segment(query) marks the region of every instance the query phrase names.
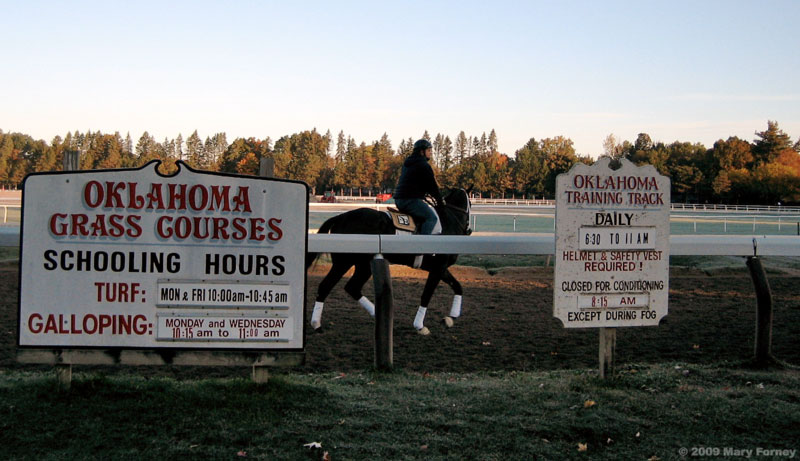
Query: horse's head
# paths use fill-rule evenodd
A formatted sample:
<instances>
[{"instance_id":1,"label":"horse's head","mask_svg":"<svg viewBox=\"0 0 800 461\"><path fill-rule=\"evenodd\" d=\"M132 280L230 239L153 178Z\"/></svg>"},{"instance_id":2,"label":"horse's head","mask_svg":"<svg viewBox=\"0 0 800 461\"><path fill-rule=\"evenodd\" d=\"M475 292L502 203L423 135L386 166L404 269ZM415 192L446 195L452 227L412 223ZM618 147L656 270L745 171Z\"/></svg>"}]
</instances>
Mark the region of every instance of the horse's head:
<instances>
[{"instance_id":1,"label":"horse's head","mask_svg":"<svg viewBox=\"0 0 800 461\"><path fill-rule=\"evenodd\" d=\"M473 232L470 227L470 211L471 206L468 194L464 189L454 189L444 196L445 208L447 210L448 222L443 222L443 226L452 227L447 233L455 235L469 235Z\"/></svg>"}]
</instances>

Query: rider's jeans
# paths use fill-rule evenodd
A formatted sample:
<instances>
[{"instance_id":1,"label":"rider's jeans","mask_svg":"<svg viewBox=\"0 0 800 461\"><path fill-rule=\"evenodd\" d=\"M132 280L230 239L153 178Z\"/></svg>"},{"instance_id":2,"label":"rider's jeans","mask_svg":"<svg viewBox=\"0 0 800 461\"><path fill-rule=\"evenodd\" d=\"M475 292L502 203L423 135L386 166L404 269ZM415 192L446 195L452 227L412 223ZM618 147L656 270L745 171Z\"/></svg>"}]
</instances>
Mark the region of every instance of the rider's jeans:
<instances>
[{"instance_id":1,"label":"rider's jeans","mask_svg":"<svg viewBox=\"0 0 800 461\"><path fill-rule=\"evenodd\" d=\"M429 235L431 234L438 220L438 218L434 210L421 199L395 199L395 203L398 209L402 212L410 215L418 220L425 220L421 225L418 233Z\"/></svg>"}]
</instances>

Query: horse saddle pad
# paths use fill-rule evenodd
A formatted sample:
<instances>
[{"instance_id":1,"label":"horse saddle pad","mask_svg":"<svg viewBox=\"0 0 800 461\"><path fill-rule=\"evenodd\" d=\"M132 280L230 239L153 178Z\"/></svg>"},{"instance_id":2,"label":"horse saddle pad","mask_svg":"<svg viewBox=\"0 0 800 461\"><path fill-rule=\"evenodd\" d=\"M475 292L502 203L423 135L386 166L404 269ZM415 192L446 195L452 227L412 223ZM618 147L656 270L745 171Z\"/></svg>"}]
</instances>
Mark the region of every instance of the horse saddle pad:
<instances>
[{"instance_id":1,"label":"horse saddle pad","mask_svg":"<svg viewBox=\"0 0 800 461\"><path fill-rule=\"evenodd\" d=\"M410 215L402 213L395 208L388 208L387 212L391 216L394 226L399 230L406 231L414 233L416 229L416 225L413 219Z\"/></svg>"}]
</instances>

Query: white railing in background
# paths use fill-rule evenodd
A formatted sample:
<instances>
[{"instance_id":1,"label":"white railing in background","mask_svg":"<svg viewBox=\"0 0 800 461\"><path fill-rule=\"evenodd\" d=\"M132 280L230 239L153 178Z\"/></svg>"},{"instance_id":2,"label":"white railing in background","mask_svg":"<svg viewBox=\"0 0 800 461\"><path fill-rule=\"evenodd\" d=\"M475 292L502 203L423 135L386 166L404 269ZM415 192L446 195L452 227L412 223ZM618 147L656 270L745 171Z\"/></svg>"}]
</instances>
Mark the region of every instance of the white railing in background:
<instances>
[{"instance_id":1,"label":"white railing in background","mask_svg":"<svg viewBox=\"0 0 800 461\"><path fill-rule=\"evenodd\" d=\"M390 254L395 253L416 254L420 253L459 254L511 254L552 255L555 247L553 234L518 234L498 233L474 234L470 236L449 236L334 234L321 234L309 233L308 238L308 251L320 253L340 252L377 254L382 253ZM760 256L800 256L800 236L755 236L683 235L670 236L670 255L698 255L751 256L755 253ZM20 246L19 227L0 228L0 246L9 247Z\"/></svg>"},{"instance_id":2,"label":"white railing in background","mask_svg":"<svg viewBox=\"0 0 800 461\"><path fill-rule=\"evenodd\" d=\"M309 234L308 251L322 253L338 252L353 253L384 254L402 253L409 254L428 253L451 254L513 254L552 255L555 249L554 234L539 234L515 235L502 233L500 234L474 234L470 236L373 235L351 234ZM706 235L677 235L670 237L670 255L728 256L800 256L800 236L728 236Z\"/></svg>"},{"instance_id":3,"label":"white railing in background","mask_svg":"<svg viewBox=\"0 0 800 461\"><path fill-rule=\"evenodd\" d=\"M2 223L4 224L8 223L9 213L8 214L9 208L14 209L20 209L21 211L21 205L8 205L2 204L4 205L0 205L3 209L2 216Z\"/></svg>"}]
</instances>

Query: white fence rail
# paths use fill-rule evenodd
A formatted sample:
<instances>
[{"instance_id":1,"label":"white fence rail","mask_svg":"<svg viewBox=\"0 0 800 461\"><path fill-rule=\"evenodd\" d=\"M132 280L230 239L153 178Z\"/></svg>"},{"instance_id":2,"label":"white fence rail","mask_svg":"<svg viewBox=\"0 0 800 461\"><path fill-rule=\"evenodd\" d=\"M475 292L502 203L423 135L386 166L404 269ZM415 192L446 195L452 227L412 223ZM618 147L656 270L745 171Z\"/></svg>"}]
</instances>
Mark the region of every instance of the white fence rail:
<instances>
[{"instance_id":1,"label":"white fence rail","mask_svg":"<svg viewBox=\"0 0 800 461\"><path fill-rule=\"evenodd\" d=\"M461 254L527 254L552 255L555 249L554 234L530 234L526 235L494 234L462 236L375 235L309 234L309 252L320 252L383 253L389 254L396 253L416 254L420 253ZM670 255L700 255L753 256L754 252L761 256L800 256L800 236L728 236L706 235L681 235L670 237Z\"/></svg>"},{"instance_id":2,"label":"white fence rail","mask_svg":"<svg viewBox=\"0 0 800 461\"><path fill-rule=\"evenodd\" d=\"M554 234L527 234L488 233L469 236L449 236L334 234L308 234L308 251L321 253L342 252L375 254L380 253L392 254L397 253L413 254L426 253L455 254L515 254L552 255L555 249ZM670 255L704 255L751 256L756 253L760 256L800 256L800 236L730 236L708 235L675 235L670 237ZM0 228L0 246L11 247L20 246L19 227Z\"/></svg>"}]
</instances>

